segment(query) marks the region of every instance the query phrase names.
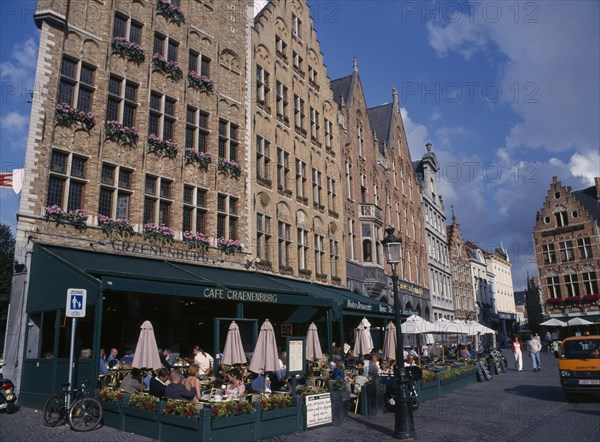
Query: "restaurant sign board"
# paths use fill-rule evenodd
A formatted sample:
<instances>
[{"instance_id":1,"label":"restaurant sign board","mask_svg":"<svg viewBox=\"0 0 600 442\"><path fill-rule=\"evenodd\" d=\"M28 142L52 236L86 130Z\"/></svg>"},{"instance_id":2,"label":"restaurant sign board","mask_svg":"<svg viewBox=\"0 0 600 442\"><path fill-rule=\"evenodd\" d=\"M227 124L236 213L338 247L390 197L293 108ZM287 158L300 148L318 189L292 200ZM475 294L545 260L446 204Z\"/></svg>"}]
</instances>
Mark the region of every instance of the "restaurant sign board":
<instances>
[{"instance_id":1,"label":"restaurant sign board","mask_svg":"<svg viewBox=\"0 0 600 442\"><path fill-rule=\"evenodd\" d=\"M306 396L306 425L307 429L313 427L332 423L332 418L331 399L329 393L313 395Z\"/></svg>"}]
</instances>

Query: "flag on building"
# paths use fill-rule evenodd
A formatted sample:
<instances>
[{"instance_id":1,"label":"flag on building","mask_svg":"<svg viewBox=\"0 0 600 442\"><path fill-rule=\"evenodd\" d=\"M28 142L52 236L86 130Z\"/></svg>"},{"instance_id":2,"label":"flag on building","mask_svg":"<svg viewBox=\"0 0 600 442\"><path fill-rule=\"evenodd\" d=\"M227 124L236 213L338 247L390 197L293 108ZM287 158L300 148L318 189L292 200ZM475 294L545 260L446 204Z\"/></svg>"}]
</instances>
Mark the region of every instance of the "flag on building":
<instances>
[{"instance_id":1,"label":"flag on building","mask_svg":"<svg viewBox=\"0 0 600 442\"><path fill-rule=\"evenodd\" d=\"M18 194L21 192L23 181L24 169L15 169L11 172L4 172L0 173L0 188L12 188L15 193Z\"/></svg>"}]
</instances>

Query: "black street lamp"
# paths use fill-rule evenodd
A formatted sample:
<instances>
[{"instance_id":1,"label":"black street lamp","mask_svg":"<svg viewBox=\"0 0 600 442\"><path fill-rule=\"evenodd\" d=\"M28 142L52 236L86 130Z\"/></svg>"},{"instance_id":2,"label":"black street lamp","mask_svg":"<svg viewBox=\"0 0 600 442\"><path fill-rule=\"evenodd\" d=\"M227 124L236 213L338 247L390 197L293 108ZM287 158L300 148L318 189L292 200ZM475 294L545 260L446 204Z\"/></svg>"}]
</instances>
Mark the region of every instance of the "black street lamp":
<instances>
[{"instance_id":1,"label":"black street lamp","mask_svg":"<svg viewBox=\"0 0 600 442\"><path fill-rule=\"evenodd\" d=\"M394 301L396 333L396 369L395 373L396 379L396 400L395 421L394 438L398 439L407 440L414 439L416 435L413 416L413 410L410 395L410 380L404 367L403 333L401 327L400 302L398 284L398 276L396 270L397 265L401 263L402 255L402 249L401 238L394 236L394 227L389 227L385 229L387 237L382 240L382 245L387 249L387 262L391 265Z\"/></svg>"}]
</instances>

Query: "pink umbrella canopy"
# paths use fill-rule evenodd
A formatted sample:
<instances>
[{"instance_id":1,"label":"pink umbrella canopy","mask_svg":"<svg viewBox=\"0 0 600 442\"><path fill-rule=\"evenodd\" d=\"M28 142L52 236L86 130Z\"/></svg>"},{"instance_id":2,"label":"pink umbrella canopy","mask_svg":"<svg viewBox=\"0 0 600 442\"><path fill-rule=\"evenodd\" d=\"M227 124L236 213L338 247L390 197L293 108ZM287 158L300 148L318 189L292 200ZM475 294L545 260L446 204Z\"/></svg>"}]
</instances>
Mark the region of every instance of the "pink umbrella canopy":
<instances>
[{"instance_id":1,"label":"pink umbrella canopy","mask_svg":"<svg viewBox=\"0 0 600 442\"><path fill-rule=\"evenodd\" d=\"M312 361L317 360L322 358L323 354L321 348L316 325L312 322L308 329L306 341L306 359Z\"/></svg>"},{"instance_id":2,"label":"pink umbrella canopy","mask_svg":"<svg viewBox=\"0 0 600 442\"><path fill-rule=\"evenodd\" d=\"M261 327L258 338L250 364L249 370L257 374L277 371L281 369L277 348L274 329L272 325L268 319L266 319Z\"/></svg>"},{"instance_id":3,"label":"pink umbrella canopy","mask_svg":"<svg viewBox=\"0 0 600 442\"><path fill-rule=\"evenodd\" d=\"M383 360L396 360L396 348L397 344L396 333L396 327L393 322L389 322L386 328L384 337L383 352Z\"/></svg>"},{"instance_id":4,"label":"pink umbrella canopy","mask_svg":"<svg viewBox=\"0 0 600 442\"><path fill-rule=\"evenodd\" d=\"M371 352L372 348L369 343L369 339L365 328L361 323L355 330L355 334L354 355L357 356L361 356L369 354Z\"/></svg>"},{"instance_id":5,"label":"pink umbrella canopy","mask_svg":"<svg viewBox=\"0 0 600 442\"><path fill-rule=\"evenodd\" d=\"M137 344L132 365L133 367L140 368L149 368L156 370L162 367L159 355L156 341L152 325L150 321L145 321L141 326L141 332Z\"/></svg>"},{"instance_id":6,"label":"pink umbrella canopy","mask_svg":"<svg viewBox=\"0 0 600 442\"><path fill-rule=\"evenodd\" d=\"M247 363L247 361L241 339L239 327L234 320L230 325L225 344L221 363L225 365L243 364Z\"/></svg>"}]
</instances>

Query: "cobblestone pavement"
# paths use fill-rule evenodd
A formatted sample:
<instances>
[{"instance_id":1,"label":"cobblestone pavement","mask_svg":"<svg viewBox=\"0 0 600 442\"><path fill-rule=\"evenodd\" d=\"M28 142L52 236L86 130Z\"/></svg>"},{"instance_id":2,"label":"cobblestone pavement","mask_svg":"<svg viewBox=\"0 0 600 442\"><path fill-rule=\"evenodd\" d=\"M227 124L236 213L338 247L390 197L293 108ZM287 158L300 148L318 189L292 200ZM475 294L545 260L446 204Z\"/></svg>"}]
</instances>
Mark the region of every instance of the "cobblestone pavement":
<instances>
[{"instance_id":1,"label":"cobblestone pavement","mask_svg":"<svg viewBox=\"0 0 600 442\"><path fill-rule=\"evenodd\" d=\"M530 359L525 359L525 372L514 372L511 352L505 351L510 368L508 373L494 376L493 380L485 383L475 383L436 400L422 403L414 418L418 441L445 442L455 441L500 442L516 441L521 442L598 442L600 438L600 397L591 398L578 403L567 403L559 383L556 360L551 354L542 354L543 371L536 373L532 372ZM0 441L151 441L146 438L105 427L88 433L76 433L67 426L44 428L39 411L22 408L13 415L0 414ZM340 427L326 426L272 439L273 442L302 442L315 441L340 442L358 438L362 441L393 441L394 415L386 412L383 417L367 417L350 413L346 424Z\"/></svg>"}]
</instances>

